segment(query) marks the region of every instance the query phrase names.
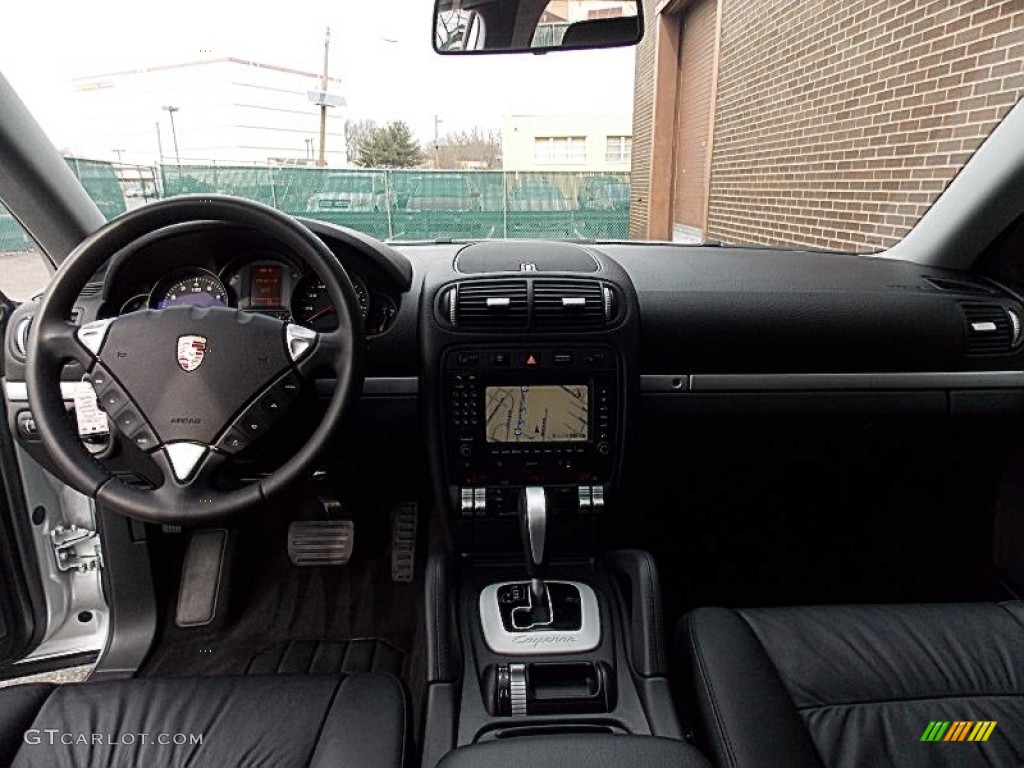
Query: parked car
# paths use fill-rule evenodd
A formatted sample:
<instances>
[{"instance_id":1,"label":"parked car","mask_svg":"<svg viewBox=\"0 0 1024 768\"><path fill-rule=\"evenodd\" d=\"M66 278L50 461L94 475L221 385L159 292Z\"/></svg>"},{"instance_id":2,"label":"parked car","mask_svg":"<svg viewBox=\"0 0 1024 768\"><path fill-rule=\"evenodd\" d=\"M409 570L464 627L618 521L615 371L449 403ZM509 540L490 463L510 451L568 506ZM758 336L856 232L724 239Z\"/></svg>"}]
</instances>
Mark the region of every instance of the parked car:
<instances>
[{"instance_id":1,"label":"parked car","mask_svg":"<svg viewBox=\"0 0 1024 768\"><path fill-rule=\"evenodd\" d=\"M387 209L390 199L385 175L381 173L362 173L340 172L328 175L319 191L309 198L306 208L307 212L327 211L346 211L373 212Z\"/></svg>"},{"instance_id":2,"label":"parked car","mask_svg":"<svg viewBox=\"0 0 1024 768\"><path fill-rule=\"evenodd\" d=\"M580 210L594 210L615 211L628 210L630 201L630 189L628 181L612 177L589 177L582 180L577 196L577 200Z\"/></svg>"},{"instance_id":3,"label":"parked car","mask_svg":"<svg viewBox=\"0 0 1024 768\"><path fill-rule=\"evenodd\" d=\"M150 183L141 184L136 182L125 184L123 193L126 198L131 198L140 197L147 198L155 196L155 187Z\"/></svg>"},{"instance_id":4,"label":"parked car","mask_svg":"<svg viewBox=\"0 0 1024 768\"><path fill-rule=\"evenodd\" d=\"M410 192L405 208L409 211L434 211L465 212L482 210L479 190L470 178L462 174L437 174L420 178Z\"/></svg>"},{"instance_id":5,"label":"parked car","mask_svg":"<svg viewBox=\"0 0 1024 768\"><path fill-rule=\"evenodd\" d=\"M510 211L528 212L538 211L567 211L573 208L571 202L557 186L545 179L532 179L521 183L510 190L508 198L508 206Z\"/></svg>"}]
</instances>

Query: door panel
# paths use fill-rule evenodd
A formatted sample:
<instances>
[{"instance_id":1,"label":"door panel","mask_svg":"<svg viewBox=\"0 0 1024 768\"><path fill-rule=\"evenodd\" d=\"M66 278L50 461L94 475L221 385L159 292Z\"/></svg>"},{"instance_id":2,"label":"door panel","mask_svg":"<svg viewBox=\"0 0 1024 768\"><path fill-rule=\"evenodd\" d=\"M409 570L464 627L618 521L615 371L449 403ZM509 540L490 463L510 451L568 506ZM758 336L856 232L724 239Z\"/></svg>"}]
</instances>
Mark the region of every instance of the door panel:
<instances>
[{"instance_id":1,"label":"door panel","mask_svg":"<svg viewBox=\"0 0 1024 768\"><path fill-rule=\"evenodd\" d=\"M33 547L31 542L30 517L25 505L15 459L12 437L9 431L5 400L0 398L0 502L0 678L9 671L10 665L30 653L38 644L46 624L43 609L44 603ZM0 339L5 338L6 326L15 305L0 291Z\"/></svg>"}]
</instances>

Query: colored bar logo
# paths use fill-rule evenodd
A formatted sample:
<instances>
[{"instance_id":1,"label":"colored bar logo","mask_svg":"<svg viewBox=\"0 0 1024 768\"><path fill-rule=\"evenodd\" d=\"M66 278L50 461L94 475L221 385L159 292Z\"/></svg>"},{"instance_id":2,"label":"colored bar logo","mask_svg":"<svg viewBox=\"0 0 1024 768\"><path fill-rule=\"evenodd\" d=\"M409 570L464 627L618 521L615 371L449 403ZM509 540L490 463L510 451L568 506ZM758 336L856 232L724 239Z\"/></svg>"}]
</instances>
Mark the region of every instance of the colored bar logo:
<instances>
[{"instance_id":1,"label":"colored bar logo","mask_svg":"<svg viewBox=\"0 0 1024 768\"><path fill-rule=\"evenodd\" d=\"M937 742L939 741L956 742L968 741L973 742L983 742L988 740L997 725L997 721L930 721L919 741Z\"/></svg>"}]
</instances>

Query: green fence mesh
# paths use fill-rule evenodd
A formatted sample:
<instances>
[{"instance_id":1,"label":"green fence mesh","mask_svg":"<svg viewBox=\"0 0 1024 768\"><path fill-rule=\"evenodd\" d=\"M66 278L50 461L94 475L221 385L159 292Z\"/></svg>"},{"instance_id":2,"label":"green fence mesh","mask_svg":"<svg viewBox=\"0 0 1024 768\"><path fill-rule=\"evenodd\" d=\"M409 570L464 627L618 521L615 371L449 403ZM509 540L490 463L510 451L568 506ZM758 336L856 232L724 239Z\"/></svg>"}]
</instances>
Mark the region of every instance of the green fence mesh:
<instances>
[{"instance_id":1,"label":"green fence mesh","mask_svg":"<svg viewBox=\"0 0 1024 768\"><path fill-rule=\"evenodd\" d=\"M629 201L629 174L554 172L381 170L337 170L314 168L288 168L224 166L164 165L160 169L163 196L202 192L231 194L262 202L291 214L326 220L356 229L382 239L396 240L548 237L567 239L624 239L628 237Z\"/></svg>"},{"instance_id":2,"label":"green fence mesh","mask_svg":"<svg viewBox=\"0 0 1024 768\"><path fill-rule=\"evenodd\" d=\"M259 201L291 214L330 221L387 240L506 238L628 239L629 203L629 174L578 172L448 171L415 170L340 170L304 167L269 167L202 165L164 165L153 169L78 158L65 158L69 166L108 220L155 197L167 197L191 193L224 193ZM0 210L0 251L20 251L32 246L16 221Z\"/></svg>"}]
</instances>

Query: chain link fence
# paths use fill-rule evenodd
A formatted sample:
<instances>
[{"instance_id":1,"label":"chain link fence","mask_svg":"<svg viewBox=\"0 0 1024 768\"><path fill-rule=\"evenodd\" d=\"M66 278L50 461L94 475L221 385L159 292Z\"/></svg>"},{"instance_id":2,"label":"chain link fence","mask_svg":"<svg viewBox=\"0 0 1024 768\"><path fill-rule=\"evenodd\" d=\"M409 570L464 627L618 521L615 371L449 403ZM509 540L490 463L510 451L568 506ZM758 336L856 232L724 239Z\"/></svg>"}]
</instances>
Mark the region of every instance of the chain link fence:
<instances>
[{"instance_id":1,"label":"chain link fence","mask_svg":"<svg viewBox=\"0 0 1024 768\"><path fill-rule=\"evenodd\" d=\"M337 170L317 168L163 165L160 169L163 196L191 193L225 193L256 200L291 214L330 221L385 239L403 240L548 237L566 239L626 239L628 235L629 200L629 175L620 173L392 170Z\"/></svg>"},{"instance_id":2,"label":"chain link fence","mask_svg":"<svg viewBox=\"0 0 1024 768\"><path fill-rule=\"evenodd\" d=\"M504 238L628 239L629 173L399 170L344 170L304 167L226 166L216 164L141 166L77 158L65 159L107 220L154 199L193 193L217 193L235 195L264 203L290 214L329 221L384 239L398 240ZM32 250L33 243L15 220L0 207L0 252Z\"/></svg>"}]
</instances>

